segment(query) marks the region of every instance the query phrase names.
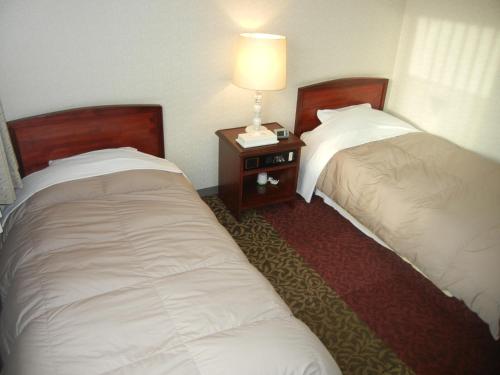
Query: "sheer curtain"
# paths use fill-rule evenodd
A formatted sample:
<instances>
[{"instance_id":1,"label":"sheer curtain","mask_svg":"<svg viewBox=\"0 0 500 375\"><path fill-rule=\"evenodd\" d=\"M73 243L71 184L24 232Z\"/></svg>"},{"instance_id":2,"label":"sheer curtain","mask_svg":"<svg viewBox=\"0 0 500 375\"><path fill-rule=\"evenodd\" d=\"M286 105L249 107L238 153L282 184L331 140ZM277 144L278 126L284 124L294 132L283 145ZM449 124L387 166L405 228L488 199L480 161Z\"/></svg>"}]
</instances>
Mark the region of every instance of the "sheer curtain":
<instances>
[{"instance_id":1,"label":"sheer curtain","mask_svg":"<svg viewBox=\"0 0 500 375\"><path fill-rule=\"evenodd\" d=\"M0 103L0 218L1 216L1 208L5 205L12 203L16 197L15 188L22 188L22 182L18 170L18 166L9 135L5 119L1 102ZM2 232L1 220L0 222L0 232Z\"/></svg>"}]
</instances>

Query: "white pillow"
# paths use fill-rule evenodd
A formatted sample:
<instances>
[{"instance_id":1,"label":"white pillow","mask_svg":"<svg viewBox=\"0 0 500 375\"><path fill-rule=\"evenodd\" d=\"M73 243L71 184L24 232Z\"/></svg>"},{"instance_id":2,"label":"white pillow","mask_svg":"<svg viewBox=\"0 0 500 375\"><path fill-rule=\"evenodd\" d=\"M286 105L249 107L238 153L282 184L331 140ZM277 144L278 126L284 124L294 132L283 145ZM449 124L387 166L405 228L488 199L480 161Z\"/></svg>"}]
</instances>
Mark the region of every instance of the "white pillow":
<instances>
[{"instance_id":1,"label":"white pillow","mask_svg":"<svg viewBox=\"0 0 500 375\"><path fill-rule=\"evenodd\" d=\"M336 113L340 112L347 111L359 108L372 108L370 103L365 103L363 104L355 105L344 107L343 107L336 109L326 109L318 110L317 112L317 116L321 123L323 123L327 121Z\"/></svg>"},{"instance_id":2,"label":"white pillow","mask_svg":"<svg viewBox=\"0 0 500 375\"><path fill-rule=\"evenodd\" d=\"M49 165L54 166L63 165L67 163L92 161L96 161L119 157L130 157L131 153L136 154L138 153L137 149L132 147L123 147L119 148L114 148L98 150L88 152L65 158L58 159L49 161Z\"/></svg>"},{"instance_id":3,"label":"white pillow","mask_svg":"<svg viewBox=\"0 0 500 375\"><path fill-rule=\"evenodd\" d=\"M329 120L312 130L307 136L308 141L306 145L324 144L322 143L334 142L339 150L375 141L393 137L411 132L420 131L407 122L380 110L375 110L371 108L361 106L348 111L337 111L331 114Z\"/></svg>"}]
</instances>

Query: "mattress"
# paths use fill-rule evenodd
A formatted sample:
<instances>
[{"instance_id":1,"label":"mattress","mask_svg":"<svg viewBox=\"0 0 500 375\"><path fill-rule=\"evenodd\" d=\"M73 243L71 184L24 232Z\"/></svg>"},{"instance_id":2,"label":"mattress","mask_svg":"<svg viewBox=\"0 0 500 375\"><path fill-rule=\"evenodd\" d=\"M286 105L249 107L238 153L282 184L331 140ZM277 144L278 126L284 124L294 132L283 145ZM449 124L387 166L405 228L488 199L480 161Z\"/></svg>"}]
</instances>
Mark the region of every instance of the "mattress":
<instances>
[{"instance_id":1,"label":"mattress","mask_svg":"<svg viewBox=\"0 0 500 375\"><path fill-rule=\"evenodd\" d=\"M247 260L237 245L198 196L183 174L159 169L138 169L124 170L92 176L81 175L76 179L47 184L10 210L0 254L0 294L3 304L0 326L0 348L4 364L3 374L73 374L200 374L340 374L339 368L319 340L303 323L296 319L268 282Z\"/></svg>"}]
</instances>

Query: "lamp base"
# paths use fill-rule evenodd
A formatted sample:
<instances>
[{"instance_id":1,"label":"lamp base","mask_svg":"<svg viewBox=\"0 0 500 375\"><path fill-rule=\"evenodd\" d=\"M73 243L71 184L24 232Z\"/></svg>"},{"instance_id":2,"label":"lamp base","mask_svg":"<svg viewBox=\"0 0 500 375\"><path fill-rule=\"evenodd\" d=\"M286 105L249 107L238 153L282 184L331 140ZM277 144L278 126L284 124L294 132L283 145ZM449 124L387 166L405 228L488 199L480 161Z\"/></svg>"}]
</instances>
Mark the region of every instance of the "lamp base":
<instances>
[{"instance_id":1,"label":"lamp base","mask_svg":"<svg viewBox=\"0 0 500 375\"><path fill-rule=\"evenodd\" d=\"M262 101L262 92L258 91L255 92L254 101L254 117L252 121L252 125L246 128L246 132L249 133L260 131L263 128L261 127L262 121L261 117Z\"/></svg>"},{"instance_id":2,"label":"lamp base","mask_svg":"<svg viewBox=\"0 0 500 375\"><path fill-rule=\"evenodd\" d=\"M250 125L246 127L245 130L246 133L253 133L262 132L260 131L267 129L261 126Z\"/></svg>"}]
</instances>

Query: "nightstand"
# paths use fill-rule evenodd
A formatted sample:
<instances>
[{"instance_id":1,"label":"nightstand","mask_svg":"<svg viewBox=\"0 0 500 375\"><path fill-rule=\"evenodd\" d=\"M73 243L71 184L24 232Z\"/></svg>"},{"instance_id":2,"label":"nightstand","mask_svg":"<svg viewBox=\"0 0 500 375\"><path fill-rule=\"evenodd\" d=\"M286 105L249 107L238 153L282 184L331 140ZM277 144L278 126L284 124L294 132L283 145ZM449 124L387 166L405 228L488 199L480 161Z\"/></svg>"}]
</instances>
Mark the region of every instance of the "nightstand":
<instances>
[{"instance_id":1,"label":"nightstand","mask_svg":"<svg viewBox=\"0 0 500 375\"><path fill-rule=\"evenodd\" d=\"M301 147L305 145L298 137L291 133L288 139L280 140L278 144L249 148L243 148L235 141L238 135L246 131L244 127L219 130L215 133L219 138L219 185L218 190L219 197L238 220L242 211L246 209L255 208L271 204L291 201L295 199ZM257 185L257 175L262 172L267 172L268 176L280 180L277 185L267 184L263 186ZM271 130L281 127L278 123L262 124Z\"/></svg>"}]
</instances>

